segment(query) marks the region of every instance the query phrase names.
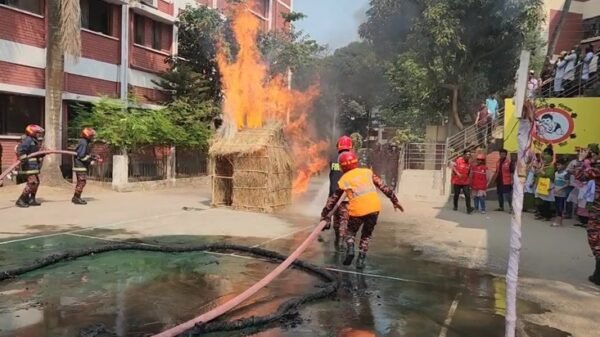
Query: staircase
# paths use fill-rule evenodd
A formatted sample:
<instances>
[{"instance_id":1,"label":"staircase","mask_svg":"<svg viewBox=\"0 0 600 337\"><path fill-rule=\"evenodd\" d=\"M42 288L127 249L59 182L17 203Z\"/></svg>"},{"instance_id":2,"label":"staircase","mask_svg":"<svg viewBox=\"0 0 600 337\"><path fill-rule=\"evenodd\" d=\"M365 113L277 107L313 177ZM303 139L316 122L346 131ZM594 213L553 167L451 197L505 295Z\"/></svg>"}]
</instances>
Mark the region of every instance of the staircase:
<instances>
[{"instance_id":1,"label":"staircase","mask_svg":"<svg viewBox=\"0 0 600 337\"><path fill-rule=\"evenodd\" d=\"M446 145L447 157L449 161L454 159L461 155L464 150L469 150L474 151L479 148L486 148L491 144L503 140L503 133L505 109L503 108L498 111L496 119L492 123L492 128L491 137L488 136L488 132L486 128L481 128L475 125L471 125L465 128L456 134L447 138Z\"/></svg>"}]
</instances>

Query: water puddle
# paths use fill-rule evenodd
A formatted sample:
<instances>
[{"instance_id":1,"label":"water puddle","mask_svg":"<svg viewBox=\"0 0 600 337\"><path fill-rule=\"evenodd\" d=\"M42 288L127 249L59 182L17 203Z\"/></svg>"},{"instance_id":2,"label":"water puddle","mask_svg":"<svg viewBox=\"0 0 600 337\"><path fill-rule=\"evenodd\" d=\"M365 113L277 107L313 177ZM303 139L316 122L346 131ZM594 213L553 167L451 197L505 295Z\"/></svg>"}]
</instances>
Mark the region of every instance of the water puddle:
<instances>
[{"instance_id":1,"label":"water puddle","mask_svg":"<svg viewBox=\"0 0 600 337\"><path fill-rule=\"evenodd\" d=\"M111 252L67 262L30 273L14 281L0 283L0 337L56 336L76 337L83 328L101 324L123 337L146 336L205 312L245 289L264 276L274 266L263 261L235 256L198 253L170 254L139 252ZM206 336L312 337L429 336L438 337L448 318L449 309L454 301L458 301L457 309L447 327L446 337L499 337L504 335L505 290L503 281L477 271L419 260L420 252L410 247L397 244L392 237L378 237L369 255L366 275L356 274L356 269L340 266L341 254L334 252L329 235L325 233L325 242L311 246L302 258L317 264L329 266L342 285L336 297L302 307L299 320L291 320L257 331L214 333ZM314 277L292 269L270 285L257 296L225 318L230 319L271 313L285 300L313 290L317 282ZM0 256L14 266L29 260L34 256L63 249L102 243L68 236L58 236L42 240L25 242L0 251ZM305 237L304 232L290 238L269 242L265 248L287 253ZM530 337L563 337L569 335L554 329L527 324L525 329ZM205 242L216 238L175 237L151 239L163 243ZM543 309L532 303L520 301L519 305L520 315L542 313ZM244 243L242 238L220 238L221 241ZM301 219L295 219L298 225L308 225Z\"/></svg>"}]
</instances>

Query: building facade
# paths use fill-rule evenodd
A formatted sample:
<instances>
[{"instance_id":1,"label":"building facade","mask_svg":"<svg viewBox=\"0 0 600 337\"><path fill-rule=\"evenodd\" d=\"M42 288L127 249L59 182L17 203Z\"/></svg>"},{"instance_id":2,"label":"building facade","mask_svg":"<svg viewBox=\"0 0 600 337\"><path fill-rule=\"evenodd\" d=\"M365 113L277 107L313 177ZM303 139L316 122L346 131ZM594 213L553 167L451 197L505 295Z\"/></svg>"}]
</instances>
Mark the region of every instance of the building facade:
<instances>
[{"instance_id":1,"label":"building facade","mask_svg":"<svg viewBox=\"0 0 600 337\"><path fill-rule=\"evenodd\" d=\"M166 96L154 84L160 72L167 70L166 58L177 53L177 29L174 24L179 11L187 6L209 6L221 11L226 11L229 5L226 0L81 0L81 29L82 51L78 62L67 56L65 60L62 121L63 134L66 142L66 133L69 117L72 113L74 103L94 101L103 96L125 99L132 92L140 102L150 107L156 106ZM14 156L13 150L26 125L32 123L44 125L45 66L46 60L46 2L51 0L0 0L0 145L4 150L2 165L7 166L12 163ZM250 11L262 21L264 30L283 29L288 27L281 14L292 12L293 0L248 0Z\"/></svg>"},{"instance_id":2,"label":"building facade","mask_svg":"<svg viewBox=\"0 0 600 337\"><path fill-rule=\"evenodd\" d=\"M591 43L597 52L600 47L600 0L572 0L569 11L566 15L558 40L556 47L552 52L553 55L560 54L561 51L570 51L576 46L584 46ZM545 13L546 17L544 29L544 36L548 41L558 25L559 19L564 7L565 0L545 0Z\"/></svg>"}]
</instances>

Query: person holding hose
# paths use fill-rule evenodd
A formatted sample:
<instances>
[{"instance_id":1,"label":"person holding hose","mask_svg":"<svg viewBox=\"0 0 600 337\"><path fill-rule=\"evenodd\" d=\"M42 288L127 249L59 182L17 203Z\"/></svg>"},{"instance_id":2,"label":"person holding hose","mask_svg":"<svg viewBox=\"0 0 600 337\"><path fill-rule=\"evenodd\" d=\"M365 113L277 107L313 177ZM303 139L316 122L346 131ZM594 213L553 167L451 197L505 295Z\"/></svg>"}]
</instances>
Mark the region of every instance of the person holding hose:
<instances>
[{"instance_id":1,"label":"person holding hose","mask_svg":"<svg viewBox=\"0 0 600 337\"><path fill-rule=\"evenodd\" d=\"M339 200L345 196L348 200L348 234L346 240L346 254L343 265L351 265L355 255L355 238L358 231L362 228L359 250L359 255L356 266L359 270L364 268L370 239L377 223L378 216L381 210L381 202L376 189L380 190L391 200L395 210L404 211L392 189L385 185L382 180L369 169L365 168L359 168L357 155L351 150L340 154L338 161L343 172L342 176L338 182L338 187L328 200L320 215L323 222Z\"/></svg>"},{"instance_id":2,"label":"person holding hose","mask_svg":"<svg viewBox=\"0 0 600 337\"><path fill-rule=\"evenodd\" d=\"M341 136L338 140L336 145L337 151L337 155L330 162L329 184L330 182L328 198L330 198L338 188L338 183L343 174L342 170L338 161L339 155L346 152L351 151L353 147L353 143L351 138L347 136ZM333 216L333 225L335 237L335 245L336 249L343 249L343 247L340 243L344 241L347 232L348 218L348 202L344 200L336 210ZM330 220L324 229L325 230L331 229L331 221Z\"/></svg>"},{"instance_id":3,"label":"person holding hose","mask_svg":"<svg viewBox=\"0 0 600 337\"><path fill-rule=\"evenodd\" d=\"M17 152L21 165L19 175L25 176L26 184L21 195L16 202L16 206L22 208L26 208L30 206L40 206L41 204L36 200L36 196L40 182L39 179L39 175L41 167L41 157L27 158L28 155L40 151L42 142L44 138L45 131L40 125L31 124L26 127L25 132L26 136L17 148Z\"/></svg>"},{"instance_id":4,"label":"person holding hose","mask_svg":"<svg viewBox=\"0 0 600 337\"><path fill-rule=\"evenodd\" d=\"M87 127L82 130L80 139L75 149L76 155L73 160L73 170L76 175L76 182L74 194L72 199L72 203L78 205L85 205L88 203L80 197L87 182L87 175L90 165L93 165L98 160L98 156L90 154L91 148L91 144L97 132L92 128Z\"/></svg>"}]
</instances>

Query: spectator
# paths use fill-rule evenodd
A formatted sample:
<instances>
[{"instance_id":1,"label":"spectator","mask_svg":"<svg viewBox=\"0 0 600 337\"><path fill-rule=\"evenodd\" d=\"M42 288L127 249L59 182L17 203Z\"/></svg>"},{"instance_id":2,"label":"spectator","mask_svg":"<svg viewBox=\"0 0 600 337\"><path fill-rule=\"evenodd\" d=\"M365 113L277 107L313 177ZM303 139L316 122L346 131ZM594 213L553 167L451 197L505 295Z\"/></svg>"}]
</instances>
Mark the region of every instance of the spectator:
<instances>
[{"instance_id":1,"label":"spectator","mask_svg":"<svg viewBox=\"0 0 600 337\"><path fill-rule=\"evenodd\" d=\"M482 214L486 214L486 194L488 183L487 177L488 179L487 173L488 169L486 163L486 155L483 153L479 153L476 158L477 162L471 169L471 186L473 193L474 202L475 210L480 212Z\"/></svg>"},{"instance_id":2,"label":"spectator","mask_svg":"<svg viewBox=\"0 0 600 337\"><path fill-rule=\"evenodd\" d=\"M499 106L498 102L495 95L491 94L486 100L485 105L487 109L492 122L496 120Z\"/></svg>"},{"instance_id":3,"label":"spectator","mask_svg":"<svg viewBox=\"0 0 600 337\"><path fill-rule=\"evenodd\" d=\"M586 85L590 78L590 68L592 61L594 57L593 48L590 44L586 50L585 56L583 57L582 74L581 78L583 82L584 88Z\"/></svg>"},{"instance_id":4,"label":"spectator","mask_svg":"<svg viewBox=\"0 0 600 337\"><path fill-rule=\"evenodd\" d=\"M452 164L452 169L451 182L453 186L453 190L454 194L453 199L453 209L454 211L458 210L458 202L461 192L464 193L467 213L471 214L473 210L471 206L471 198L469 177L470 177L471 166L470 162L471 154L470 150L464 150L462 156L456 159Z\"/></svg>"},{"instance_id":5,"label":"spectator","mask_svg":"<svg viewBox=\"0 0 600 337\"><path fill-rule=\"evenodd\" d=\"M528 78L527 89L528 87L527 95L528 99L535 99L535 96L536 98L541 83L540 82L535 76L535 72L534 70L530 70Z\"/></svg>"},{"instance_id":6,"label":"spectator","mask_svg":"<svg viewBox=\"0 0 600 337\"><path fill-rule=\"evenodd\" d=\"M487 145L486 138L491 136L490 124L490 116L489 111L485 104L482 102L477 113L475 124L477 127L477 133L478 143Z\"/></svg>"},{"instance_id":7,"label":"spectator","mask_svg":"<svg viewBox=\"0 0 600 337\"><path fill-rule=\"evenodd\" d=\"M566 63L565 70L564 79L565 85L564 83L565 90L569 90L569 89L573 88L575 79L575 68L577 60L577 54L575 50L571 50L571 51L565 58Z\"/></svg>"},{"instance_id":8,"label":"spectator","mask_svg":"<svg viewBox=\"0 0 600 337\"><path fill-rule=\"evenodd\" d=\"M514 172L515 166L507 156L508 154L507 150L501 149L499 152L500 157L496 165L496 169L490 181L496 183L499 208L495 210L503 212L505 210L504 206L504 202L507 201L512 213L512 176Z\"/></svg>"},{"instance_id":9,"label":"spectator","mask_svg":"<svg viewBox=\"0 0 600 337\"><path fill-rule=\"evenodd\" d=\"M553 214L553 204L555 203L555 199L552 186L555 174L555 170L552 164L552 156L545 154L542 156L543 162L536 173L536 191L535 195L538 202L538 214L535 219L542 219L546 221L551 221Z\"/></svg>"},{"instance_id":10,"label":"spectator","mask_svg":"<svg viewBox=\"0 0 600 337\"><path fill-rule=\"evenodd\" d=\"M562 226L565 214L566 208L566 200L568 195L569 181L569 174L566 168L566 164L564 160L559 160L556 165L556 169L554 181L554 191L556 210L556 215L555 220L551 226L556 227Z\"/></svg>"},{"instance_id":11,"label":"spectator","mask_svg":"<svg viewBox=\"0 0 600 337\"><path fill-rule=\"evenodd\" d=\"M563 80L565 75L565 69L567 62L565 59L567 52L562 50L561 54L555 64L554 87L554 91L557 96L560 96L564 90L563 84Z\"/></svg>"}]
</instances>

